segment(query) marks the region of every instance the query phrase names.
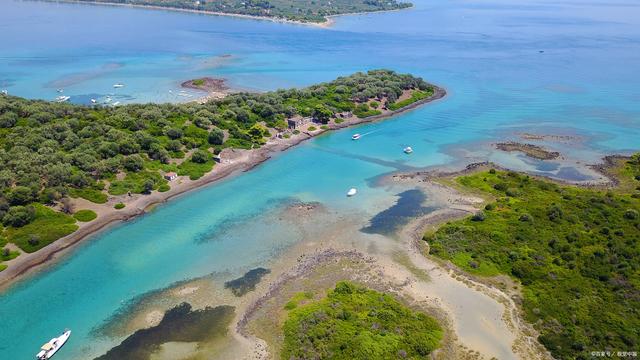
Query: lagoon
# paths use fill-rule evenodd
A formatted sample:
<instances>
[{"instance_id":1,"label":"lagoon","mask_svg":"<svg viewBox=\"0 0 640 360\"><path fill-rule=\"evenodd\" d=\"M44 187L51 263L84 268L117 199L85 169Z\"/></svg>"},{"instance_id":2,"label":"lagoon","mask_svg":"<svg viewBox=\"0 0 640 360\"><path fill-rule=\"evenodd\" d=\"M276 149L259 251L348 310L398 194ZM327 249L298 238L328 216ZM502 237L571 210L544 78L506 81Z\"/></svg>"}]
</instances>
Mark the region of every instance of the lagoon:
<instances>
[{"instance_id":1,"label":"lagoon","mask_svg":"<svg viewBox=\"0 0 640 360\"><path fill-rule=\"evenodd\" d=\"M316 83L356 71L382 67L413 73L448 89L449 95L443 100L383 122L361 126L356 132L369 134L356 142L350 140L352 131L346 130L318 137L263 164L256 169L180 197L146 215L93 236L59 262L0 293L0 358L29 359L40 344L67 326L75 331L68 345L60 351L60 358L83 359L99 355L122 339L102 336L96 331L134 299L182 280L215 273L231 280L252 268L266 266L303 235L269 214L291 201L319 201L337 216L355 217L364 224L398 200L398 191L379 185L376 180L386 173L436 166L454 167L474 161L492 160L516 169L571 180L590 180L595 175L580 165L594 162L605 154L637 150L640 127L640 5L632 1L529 1L523 2L417 1L414 10L341 17L331 29L224 17L119 7L9 0L0 3L0 87L18 96L53 100L59 87L77 103L111 94L121 102L184 101L176 95L182 80L202 76L226 77L235 88L260 91ZM551 142L547 145L564 153L566 160L542 162L495 150L490 143L514 138L518 133L565 135L577 139L569 144ZM358 195L348 200L343 193L351 187L358 187ZM416 151L409 157L401 151L409 144ZM116 90L111 85L121 82L127 86Z\"/></svg>"}]
</instances>

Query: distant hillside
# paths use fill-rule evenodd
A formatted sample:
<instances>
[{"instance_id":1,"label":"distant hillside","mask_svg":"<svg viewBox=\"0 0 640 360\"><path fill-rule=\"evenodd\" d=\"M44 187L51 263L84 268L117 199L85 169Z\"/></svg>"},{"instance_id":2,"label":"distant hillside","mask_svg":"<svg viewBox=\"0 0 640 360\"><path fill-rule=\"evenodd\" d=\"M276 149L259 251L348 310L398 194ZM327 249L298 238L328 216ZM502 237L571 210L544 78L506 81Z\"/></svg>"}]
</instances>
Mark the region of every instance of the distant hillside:
<instances>
[{"instance_id":1,"label":"distant hillside","mask_svg":"<svg viewBox=\"0 0 640 360\"><path fill-rule=\"evenodd\" d=\"M108 3L116 3L149 6L157 6L171 8L206 11L274 18L279 18L296 21L321 23L327 21L327 16L351 13L361 13L401 9L411 7L413 4L392 0L202 0L198 1L194 0L79 0L77 1Z\"/></svg>"}]
</instances>

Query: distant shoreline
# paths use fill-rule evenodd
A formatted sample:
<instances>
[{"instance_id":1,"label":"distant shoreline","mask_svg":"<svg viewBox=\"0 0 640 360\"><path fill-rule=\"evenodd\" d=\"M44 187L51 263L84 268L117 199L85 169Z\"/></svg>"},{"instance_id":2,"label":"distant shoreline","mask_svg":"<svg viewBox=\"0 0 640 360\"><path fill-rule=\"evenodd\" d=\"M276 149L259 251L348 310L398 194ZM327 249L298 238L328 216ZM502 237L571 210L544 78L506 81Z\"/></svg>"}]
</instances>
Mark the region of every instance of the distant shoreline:
<instances>
[{"instance_id":1,"label":"distant shoreline","mask_svg":"<svg viewBox=\"0 0 640 360\"><path fill-rule=\"evenodd\" d=\"M205 10L190 9L174 7L150 5L105 2L91 1L63 0L42 0L48 2L52 2L95 5L100 5L120 7L128 7L145 9L173 11L209 15L234 17L248 19L269 21L279 23L285 23L319 27L324 28L332 26L335 22L331 17L335 16L348 15L350 14L344 14L327 16L325 21L320 23L291 20L285 18L260 16L252 15L229 13L220 12ZM356 14L366 14L372 12L364 12ZM391 12L396 10L387 10ZM383 11L374 11L378 13Z\"/></svg>"},{"instance_id":2,"label":"distant shoreline","mask_svg":"<svg viewBox=\"0 0 640 360\"><path fill-rule=\"evenodd\" d=\"M165 6L147 5L108 2L90 1L66 0L42 0L40 1L52 2L95 5L100 5L120 7L128 7L145 9L174 11L216 16L224 16L233 17L256 20L263 20L278 23L284 23L317 27L322 28L329 28L335 24L334 18L342 16L355 15L360 15L401 11L411 9L416 5L412 4L405 8L382 10L344 13L332 15L327 15L324 22L317 22L293 20L280 17L271 17L231 13L220 12L205 10L199 10Z\"/></svg>"},{"instance_id":3,"label":"distant shoreline","mask_svg":"<svg viewBox=\"0 0 640 360\"><path fill-rule=\"evenodd\" d=\"M303 131L287 139L276 139L259 148L250 150L228 150L229 155L233 157L233 162L224 162L216 165L213 170L197 180L173 184L170 190L162 193L158 192L138 197L122 210L113 209L105 214L100 215L97 219L83 225L75 232L64 237L33 253L22 252L18 257L4 263L10 266L0 273L0 292L5 290L16 281L52 263L73 249L76 244L118 222L126 221L146 213L155 205L164 203L171 199L214 182L242 172L246 172L265 162L273 156L312 138L329 131L341 129L361 124L383 120L414 109L423 105L443 98L446 94L446 89L433 85L434 93L429 97L422 99L397 110L388 110L381 114L364 118L351 117L340 123L328 123L325 129L318 128L314 131Z\"/></svg>"}]
</instances>

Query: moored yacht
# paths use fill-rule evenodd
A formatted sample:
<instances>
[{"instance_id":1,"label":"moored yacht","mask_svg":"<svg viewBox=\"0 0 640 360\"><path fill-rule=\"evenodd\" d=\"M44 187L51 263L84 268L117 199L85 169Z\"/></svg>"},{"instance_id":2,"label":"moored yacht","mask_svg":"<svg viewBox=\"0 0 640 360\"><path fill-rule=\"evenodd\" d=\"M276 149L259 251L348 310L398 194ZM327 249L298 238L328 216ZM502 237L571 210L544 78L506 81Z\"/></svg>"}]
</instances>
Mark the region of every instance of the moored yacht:
<instances>
[{"instance_id":1,"label":"moored yacht","mask_svg":"<svg viewBox=\"0 0 640 360\"><path fill-rule=\"evenodd\" d=\"M403 151L407 154L411 154L413 151L413 149L409 146L405 148L404 149Z\"/></svg>"},{"instance_id":2,"label":"moored yacht","mask_svg":"<svg viewBox=\"0 0 640 360\"><path fill-rule=\"evenodd\" d=\"M351 197L357 194L357 189L353 188L352 188L347 192L347 196L350 197Z\"/></svg>"},{"instance_id":3,"label":"moored yacht","mask_svg":"<svg viewBox=\"0 0 640 360\"><path fill-rule=\"evenodd\" d=\"M58 96L57 98L56 96L56 101L59 102L64 102L69 100L70 98L70 96Z\"/></svg>"},{"instance_id":4,"label":"moored yacht","mask_svg":"<svg viewBox=\"0 0 640 360\"><path fill-rule=\"evenodd\" d=\"M36 356L36 359L41 360L46 360L51 358L66 342L69 338L71 334L71 330L66 330L58 337L52 338L50 341L42 345L41 350Z\"/></svg>"},{"instance_id":5,"label":"moored yacht","mask_svg":"<svg viewBox=\"0 0 640 360\"><path fill-rule=\"evenodd\" d=\"M125 86L125 85L121 83L117 83L113 85L113 88L121 88Z\"/></svg>"}]
</instances>

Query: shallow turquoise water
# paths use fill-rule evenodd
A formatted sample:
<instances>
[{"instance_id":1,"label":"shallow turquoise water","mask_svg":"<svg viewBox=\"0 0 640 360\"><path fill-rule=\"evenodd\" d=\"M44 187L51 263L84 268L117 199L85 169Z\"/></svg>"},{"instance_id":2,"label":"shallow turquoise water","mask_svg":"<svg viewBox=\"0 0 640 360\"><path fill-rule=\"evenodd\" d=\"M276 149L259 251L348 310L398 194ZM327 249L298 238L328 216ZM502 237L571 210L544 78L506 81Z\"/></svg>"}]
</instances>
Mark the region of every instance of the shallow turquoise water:
<instances>
[{"instance_id":1,"label":"shallow turquoise water","mask_svg":"<svg viewBox=\"0 0 640 360\"><path fill-rule=\"evenodd\" d=\"M99 354L119 339L95 338L90 331L105 322L128 300L180 280L215 272L229 272L230 279L267 262L301 237L268 214L290 199L321 202L336 212L370 218L386 208L396 194L374 184L376 178L387 172L489 159L526 170L580 180L590 176L564 163L543 163L494 152L486 143L525 132L577 135L583 140L569 147L556 144L570 159L592 161L603 154L636 149L640 135L640 5L632 1L530 1L526 2L418 1L415 10L339 18L333 30L267 22L136 9L7 0L0 3L0 88L25 97L53 99L59 87L77 103L112 93L122 102L185 100L177 94L180 80L206 75L227 77L235 87L262 90L315 83L360 70L383 67L414 73L449 89L448 98L390 120L318 137L261 165L257 169L177 199L150 214L97 235L59 263L0 294L0 359L29 359L41 343L67 326L75 333L59 357L84 358ZM359 188L359 196L349 199L343 195L351 187ZM354 131L368 134L355 143L349 139ZM408 157L400 150L410 144L416 152ZM123 89L113 90L112 83L126 83ZM224 62L217 56L231 54Z\"/></svg>"}]
</instances>

